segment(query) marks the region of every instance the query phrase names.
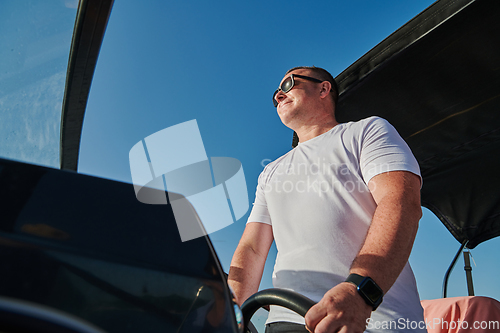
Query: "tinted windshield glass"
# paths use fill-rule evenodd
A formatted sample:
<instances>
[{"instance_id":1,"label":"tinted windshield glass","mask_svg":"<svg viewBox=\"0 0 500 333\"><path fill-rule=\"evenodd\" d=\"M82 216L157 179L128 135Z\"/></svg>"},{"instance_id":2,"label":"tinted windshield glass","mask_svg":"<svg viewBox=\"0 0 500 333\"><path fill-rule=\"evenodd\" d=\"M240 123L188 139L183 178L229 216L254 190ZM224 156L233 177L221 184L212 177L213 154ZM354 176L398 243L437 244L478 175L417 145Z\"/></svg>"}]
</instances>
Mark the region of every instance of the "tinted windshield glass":
<instances>
[{"instance_id":1,"label":"tinted windshield glass","mask_svg":"<svg viewBox=\"0 0 500 333\"><path fill-rule=\"evenodd\" d=\"M5 0L0 2L0 152L0 156L23 161L55 167L59 167L59 136L62 105L69 52L78 3L78 0L42 1L27 1Z\"/></svg>"}]
</instances>

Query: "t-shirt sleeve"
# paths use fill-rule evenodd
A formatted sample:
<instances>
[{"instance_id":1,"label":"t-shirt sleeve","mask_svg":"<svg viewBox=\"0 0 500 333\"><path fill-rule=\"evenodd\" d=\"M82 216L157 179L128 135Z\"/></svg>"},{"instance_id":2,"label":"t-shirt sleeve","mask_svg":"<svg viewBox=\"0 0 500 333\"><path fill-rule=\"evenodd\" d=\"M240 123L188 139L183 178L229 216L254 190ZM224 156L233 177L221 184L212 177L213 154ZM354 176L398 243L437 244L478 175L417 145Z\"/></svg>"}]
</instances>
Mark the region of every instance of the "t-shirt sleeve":
<instances>
[{"instance_id":1,"label":"t-shirt sleeve","mask_svg":"<svg viewBox=\"0 0 500 333\"><path fill-rule=\"evenodd\" d=\"M258 183L257 187L255 200L250 214L248 218L247 223L258 222L267 224L272 225L270 215L267 206L265 195L265 187L266 189L265 179L266 177L264 176L266 169L261 174L258 179Z\"/></svg>"},{"instance_id":2,"label":"t-shirt sleeve","mask_svg":"<svg viewBox=\"0 0 500 333\"><path fill-rule=\"evenodd\" d=\"M367 119L362 135L361 140L360 165L363 178L366 184L375 176L382 173L392 171L408 171L417 175L422 179L418 163L407 144L401 137L394 127L387 120L377 117L372 117Z\"/></svg>"}]
</instances>

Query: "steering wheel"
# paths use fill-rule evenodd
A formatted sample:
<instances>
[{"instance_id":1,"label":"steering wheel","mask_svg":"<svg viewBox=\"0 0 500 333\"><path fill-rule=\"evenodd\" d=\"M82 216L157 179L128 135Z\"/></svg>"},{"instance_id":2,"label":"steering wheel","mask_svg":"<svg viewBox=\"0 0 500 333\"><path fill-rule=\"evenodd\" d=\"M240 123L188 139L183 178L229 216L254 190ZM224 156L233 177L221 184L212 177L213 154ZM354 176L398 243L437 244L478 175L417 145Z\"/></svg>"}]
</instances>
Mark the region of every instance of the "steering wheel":
<instances>
[{"instance_id":1,"label":"steering wheel","mask_svg":"<svg viewBox=\"0 0 500 333\"><path fill-rule=\"evenodd\" d=\"M303 316L304 316L311 307L316 304L314 301L298 293L289 290L274 288L263 290L251 296L243 303L241 309L244 319L245 331L246 331L252 316L259 308L268 305L276 305L285 307Z\"/></svg>"}]
</instances>

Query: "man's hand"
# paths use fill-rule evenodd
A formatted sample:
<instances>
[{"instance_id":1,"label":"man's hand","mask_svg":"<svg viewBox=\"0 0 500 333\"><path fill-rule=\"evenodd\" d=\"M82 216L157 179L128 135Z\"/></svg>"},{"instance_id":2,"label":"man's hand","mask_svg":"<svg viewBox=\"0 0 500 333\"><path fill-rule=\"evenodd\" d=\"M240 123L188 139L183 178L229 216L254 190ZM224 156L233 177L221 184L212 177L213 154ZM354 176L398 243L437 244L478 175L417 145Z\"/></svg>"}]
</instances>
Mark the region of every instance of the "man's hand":
<instances>
[{"instance_id":1,"label":"man's hand","mask_svg":"<svg viewBox=\"0 0 500 333\"><path fill-rule=\"evenodd\" d=\"M308 311L305 317L306 327L310 332L319 333L331 333L335 332L346 333L360 333L364 331L367 323L367 319L371 316L372 307L367 304L358 293L355 286L352 283L344 282L329 290L320 301Z\"/></svg>"}]
</instances>

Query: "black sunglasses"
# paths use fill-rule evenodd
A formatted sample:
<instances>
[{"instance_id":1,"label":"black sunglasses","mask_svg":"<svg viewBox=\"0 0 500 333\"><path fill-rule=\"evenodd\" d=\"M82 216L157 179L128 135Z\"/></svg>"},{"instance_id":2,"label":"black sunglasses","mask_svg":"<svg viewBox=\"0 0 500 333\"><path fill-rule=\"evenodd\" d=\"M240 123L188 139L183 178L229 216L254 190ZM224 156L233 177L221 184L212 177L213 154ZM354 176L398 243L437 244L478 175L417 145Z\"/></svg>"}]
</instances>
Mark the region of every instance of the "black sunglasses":
<instances>
[{"instance_id":1,"label":"black sunglasses","mask_svg":"<svg viewBox=\"0 0 500 333\"><path fill-rule=\"evenodd\" d=\"M306 76L296 74L292 74L284 80L281 84L279 88L274 92L273 97L273 103L275 107L277 107L279 103L278 102L275 98L276 94L280 91L284 92L282 93L287 93L294 87L295 83L295 77L300 78L314 82L319 83L323 82L324 81L318 79Z\"/></svg>"}]
</instances>

